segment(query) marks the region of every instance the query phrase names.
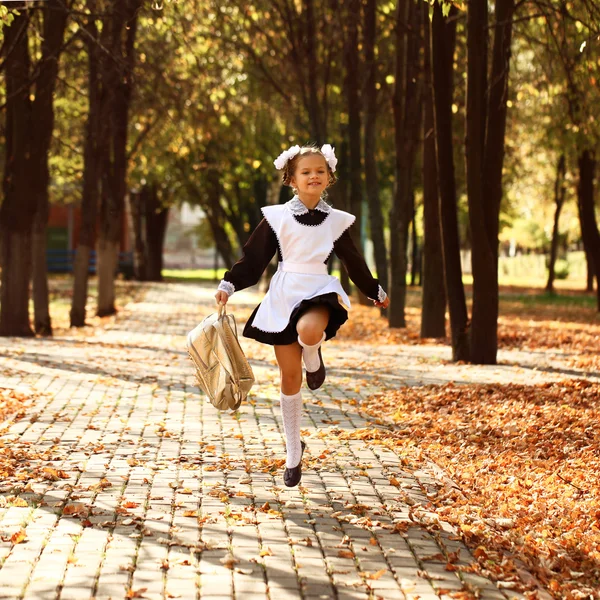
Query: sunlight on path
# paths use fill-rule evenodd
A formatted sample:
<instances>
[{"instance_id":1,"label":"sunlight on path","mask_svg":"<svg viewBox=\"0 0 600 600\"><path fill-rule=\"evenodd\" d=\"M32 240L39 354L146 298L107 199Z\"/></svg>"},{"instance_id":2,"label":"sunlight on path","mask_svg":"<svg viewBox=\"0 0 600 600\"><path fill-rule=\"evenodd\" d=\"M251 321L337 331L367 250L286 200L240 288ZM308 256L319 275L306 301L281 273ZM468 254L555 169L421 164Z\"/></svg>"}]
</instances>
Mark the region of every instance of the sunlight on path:
<instances>
[{"instance_id":1,"label":"sunlight on path","mask_svg":"<svg viewBox=\"0 0 600 600\"><path fill-rule=\"evenodd\" d=\"M429 510L427 495L450 484L425 457L418 463L399 455L380 440L394 432L358 411L360 401L385 387L451 382L537 382L561 376L523 363L532 358L504 351L500 366L484 368L449 364L449 349L441 346L388 346L381 348L336 339L323 349L329 375L325 386L314 393L303 387L306 409L302 431L308 447L301 487L287 490L281 479L285 456L278 402L278 372L271 348L243 338L258 384L237 414L219 413L199 395L184 344L186 333L213 310L213 288L179 284L147 284L144 300L131 304L106 327L47 340L0 339L0 388L16 389L32 396L29 408L0 438L3 476L0 486L0 598L95 599L145 598L356 599L379 598L422 600L468 598L474 589L482 600L525 598L505 581L503 587L468 569L474 559L451 527ZM252 292L241 292L229 304L234 314L247 314L261 297Z\"/></svg>"}]
</instances>

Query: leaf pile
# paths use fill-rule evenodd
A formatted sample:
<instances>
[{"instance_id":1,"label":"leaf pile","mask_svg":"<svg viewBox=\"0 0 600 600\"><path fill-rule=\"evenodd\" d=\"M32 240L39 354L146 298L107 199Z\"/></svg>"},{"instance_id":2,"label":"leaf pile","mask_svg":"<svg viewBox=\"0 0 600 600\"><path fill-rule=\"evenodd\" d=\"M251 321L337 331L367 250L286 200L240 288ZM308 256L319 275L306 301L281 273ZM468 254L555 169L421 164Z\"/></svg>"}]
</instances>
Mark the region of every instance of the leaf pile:
<instances>
[{"instance_id":1,"label":"leaf pile","mask_svg":"<svg viewBox=\"0 0 600 600\"><path fill-rule=\"evenodd\" d=\"M31 404L32 397L9 388L0 388L0 435L5 433L10 424L24 417L26 413L26 408ZM14 443L8 442L0 439L0 479L3 480L14 474L15 466L24 458L29 458L20 450L16 449Z\"/></svg>"},{"instance_id":2,"label":"leaf pile","mask_svg":"<svg viewBox=\"0 0 600 600\"><path fill-rule=\"evenodd\" d=\"M498 343L501 348L537 349L554 350L565 355L567 364L579 368L587 370L600 370L600 324L578 320L568 321L558 320L559 314L552 318L546 318L541 315L527 318L513 315L499 318L498 335Z\"/></svg>"},{"instance_id":3,"label":"leaf pile","mask_svg":"<svg viewBox=\"0 0 600 600\"><path fill-rule=\"evenodd\" d=\"M373 396L363 403L362 409L375 417L388 416L399 426L394 443L408 454L423 451L447 472L460 489L450 486L431 496L439 516L457 527L466 543L473 548L482 567L493 573L502 566L494 557L503 556L501 563L514 568L513 559L521 560L555 598L574 600L600 597L600 436L598 432L600 385L577 379L535 386L507 385L432 386L400 389Z\"/></svg>"},{"instance_id":4,"label":"leaf pile","mask_svg":"<svg viewBox=\"0 0 600 600\"><path fill-rule=\"evenodd\" d=\"M562 355L567 365L589 371L600 371L600 319L593 309L572 305L561 306L538 303L527 304L503 299L500 306L500 314L498 328L498 344L500 349L553 350ZM435 339L420 339L421 308L409 305L406 309L407 327L402 329L389 329L387 320L381 316L376 308L354 304L349 319L339 331L335 339L382 345L391 344L420 345L441 343L450 344L449 338Z\"/></svg>"},{"instance_id":5,"label":"leaf pile","mask_svg":"<svg viewBox=\"0 0 600 600\"><path fill-rule=\"evenodd\" d=\"M389 328L387 319L380 315L379 309L354 303L348 320L340 329L335 338L347 341L358 341L366 343L389 344L426 344L435 343L435 340L423 340L419 338L420 317L421 309L406 307L407 328Z\"/></svg>"},{"instance_id":6,"label":"leaf pile","mask_svg":"<svg viewBox=\"0 0 600 600\"><path fill-rule=\"evenodd\" d=\"M0 388L0 427L5 427L7 421L11 418L11 420L16 420L22 418L25 414L25 409L28 405L30 401L31 397L18 392L13 389L5 388Z\"/></svg>"}]
</instances>

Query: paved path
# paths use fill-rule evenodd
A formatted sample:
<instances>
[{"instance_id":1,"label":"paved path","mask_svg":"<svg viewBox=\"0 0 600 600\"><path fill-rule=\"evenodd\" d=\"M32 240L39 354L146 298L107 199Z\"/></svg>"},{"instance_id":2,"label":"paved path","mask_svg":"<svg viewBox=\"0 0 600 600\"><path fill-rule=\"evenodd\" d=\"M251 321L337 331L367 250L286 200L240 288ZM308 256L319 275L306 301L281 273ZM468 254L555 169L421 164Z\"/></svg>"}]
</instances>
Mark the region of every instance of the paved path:
<instances>
[{"instance_id":1,"label":"paved path","mask_svg":"<svg viewBox=\"0 0 600 600\"><path fill-rule=\"evenodd\" d=\"M479 590L481 600L523 598L480 577L445 570L450 557L458 564L471 563L471 555L447 526L425 510L427 492L442 485L427 462L412 464L382 444L372 443L373 432L382 427L358 412L357 401L384 386L466 379L481 381L535 381L555 375L511 366L467 368L436 361L448 357L448 349L437 346L381 348L384 361L367 346L338 340L326 346L324 353L330 374L326 385L314 394L304 387L306 412L302 431L308 446L302 483L298 489L286 489L281 480L285 453L278 402L277 369L270 348L246 341L258 382L251 398L236 414L219 413L197 393L183 335L212 310L212 288L167 284L146 286L140 300L131 304L108 326L49 340L0 339L0 387L41 395L23 418L1 437L21 459L17 473L0 480L0 599L118 600L123 598L244 599L448 599L467 584ZM232 304L234 311L257 302L257 294L239 293ZM15 545L10 538L22 528L28 537ZM407 527L415 519L423 525Z\"/></svg>"}]
</instances>

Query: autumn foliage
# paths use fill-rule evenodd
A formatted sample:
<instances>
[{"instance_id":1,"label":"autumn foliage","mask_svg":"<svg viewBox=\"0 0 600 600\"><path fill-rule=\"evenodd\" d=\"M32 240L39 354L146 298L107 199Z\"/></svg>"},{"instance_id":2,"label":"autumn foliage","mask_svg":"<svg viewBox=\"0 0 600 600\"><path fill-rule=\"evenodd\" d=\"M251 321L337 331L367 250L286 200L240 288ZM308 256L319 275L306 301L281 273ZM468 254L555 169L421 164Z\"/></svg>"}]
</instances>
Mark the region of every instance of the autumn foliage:
<instances>
[{"instance_id":1,"label":"autumn foliage","mask_svg":"<svg viewBox=\"0 0 600 600\"><path fill-rule=\"evenodd\" d=\"M441 519L454 525L464 540L473 549L481 571L497 580L514 580L522 563L554 597L564 599L598 598L600 591L600 462L597 427L600 416L600 384L576 379L540 385L448 385L398 389L374 396L362 405L362 409L375 416L385 415L398 426L392 441L395 447L408 456L422 452L448 473L452 482L429 498Z\"/></svg>"}]
</instances>

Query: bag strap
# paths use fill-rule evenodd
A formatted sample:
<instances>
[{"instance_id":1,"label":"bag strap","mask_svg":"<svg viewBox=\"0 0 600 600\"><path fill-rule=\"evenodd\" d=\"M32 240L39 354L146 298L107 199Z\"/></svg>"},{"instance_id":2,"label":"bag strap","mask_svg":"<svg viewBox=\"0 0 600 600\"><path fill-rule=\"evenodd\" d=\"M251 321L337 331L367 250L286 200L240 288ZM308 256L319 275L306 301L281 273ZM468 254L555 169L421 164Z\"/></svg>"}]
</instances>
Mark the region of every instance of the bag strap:
<instances>
[{"instance_id":1,"label":"bag strap","mask_svg":"<svg viewBox=\"0 0 600 600\"><path fill-rule=\"evenodd\" d=\"M226 312L225 305L223 304L219 306L219 315L217 320L213 326L226 350L227 365L225 366L232 377L235 387L239 389L240 374L236 364L232 361L230 357L232 350L233 350L228 342L228 337L224 329L223 322L226 316ZM234 334L237 336L237 329Z\"/></svg>"},{"instance_id":2,"label":"bag strap","mask_svg":"<svg viewBox=\"0 0 600 600\"><path fill-rule=\"evenodd\" d=\"M218 317L219 321L220 321L226 317L227 315L226 305L222 303L219 303L218 313ZM237 324L234 317L233 321L234 331L236 337L238 337L237 326Z\"/></svg>"}]
</instances>

